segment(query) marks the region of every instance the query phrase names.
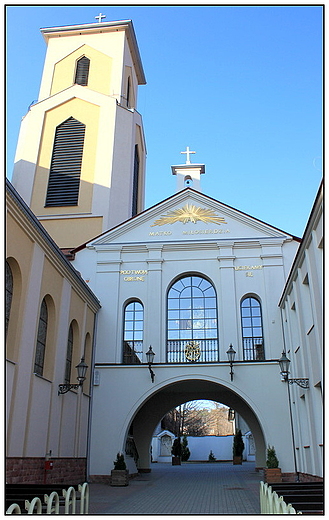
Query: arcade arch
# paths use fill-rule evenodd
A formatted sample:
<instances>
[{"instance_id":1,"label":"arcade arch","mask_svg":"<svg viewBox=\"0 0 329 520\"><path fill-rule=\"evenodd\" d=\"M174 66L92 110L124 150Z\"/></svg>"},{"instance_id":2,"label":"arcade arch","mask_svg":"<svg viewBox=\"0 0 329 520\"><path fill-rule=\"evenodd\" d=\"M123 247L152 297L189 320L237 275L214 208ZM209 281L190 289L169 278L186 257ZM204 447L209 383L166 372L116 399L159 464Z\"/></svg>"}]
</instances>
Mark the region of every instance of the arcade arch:
<instances>
[{"instance_id":1,"label":"arcade arch","mask_svg":"<svg viewBox=\"0 0 329 520\"><path fill-rule=\"evenodd\" d=\"M143 401L130 422L126 434L130 433L133 437L136 448L139 456L138 470L150 471L150 448L152 437L154 430L161 419L169 410L188 401L203 399L210 400L223 404L235 410L244 419L251 429L255 441L256 451L256 467L264 467L266 459L266 444L263 429L259 419L249 403L230 388L216 382L203 379L187 379L169 383Z\"/></svg>"}]
</instances>

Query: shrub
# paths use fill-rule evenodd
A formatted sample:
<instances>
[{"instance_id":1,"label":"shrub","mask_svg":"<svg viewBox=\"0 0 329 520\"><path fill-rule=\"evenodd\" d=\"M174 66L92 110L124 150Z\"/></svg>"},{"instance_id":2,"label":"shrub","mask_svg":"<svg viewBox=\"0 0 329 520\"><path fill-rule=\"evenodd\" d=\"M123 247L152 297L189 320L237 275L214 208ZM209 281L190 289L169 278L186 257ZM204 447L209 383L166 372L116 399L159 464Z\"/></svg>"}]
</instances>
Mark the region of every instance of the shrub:
<instances>
[{"instance_id":1,"label":"shrub","mask_svg":"<svg viewBox=\"0 0 329 520\"><path fill-rule=\"evenodd\" d=\"M114 461L114 469L117 470L125 470L126 468L126 464L124 459L124 455L121 453L119 453L118 452L116 461Z\"/></svg>"},{"instance_id":2,"label":"shrub","mask_svg":"<svg viewBox=\"0 0 329 520\"><path fill-rule=\"evenodd\" d=\"M212 450L211 450L209 454L208 459L209 462L213 462L216 461L216 458L213 453Z\"/></svg>"},{"instance_id":3,"label":"shrub","mask_svg":"<svg viewBox=\"0 0 329 520\"><path fill-rule=\"evenodd\" d=\"M279 466L279 462L277 458L275 450L273 446L272 447L268 446L267 453L267 457L266 464L267 468L278 468Z\"/></svg>"},{"instance_id":4,"label":"shrub","mask_svg":"<svg viewBox=\"0 0 329 520\"><path fill-rule=\"evenodd\" d=\"M178 437L174 440L173 444L172 449L171 451L173 456L180 457L181 457L182 453L182 446L181 442L180 437Z\"/></svg>"},{"instance_id":5,"label":"shrub","mask_svg":"<svg viewBox=\"0 0 329 520\"><path fill-rule=\"evenodd\" d=\"M241 430L237 430L235 436L234 435L233 448L233 456L242 457L243 452L244 448L244 442L243 442Z\"/></svg>"},{"instance_id":6,"label":"shrub","mask_svg":"<svg viewBox=\"0 0 329 520\"><path fill-rule=\"evenodd\" d=\"M186 435L184 435L183 438L181 445L182 445L182 454L181 452L182 461L188 461L188 460L190 456L190 451L188 447L187 448L188 443Z\"/></svg>"}]
</instances>

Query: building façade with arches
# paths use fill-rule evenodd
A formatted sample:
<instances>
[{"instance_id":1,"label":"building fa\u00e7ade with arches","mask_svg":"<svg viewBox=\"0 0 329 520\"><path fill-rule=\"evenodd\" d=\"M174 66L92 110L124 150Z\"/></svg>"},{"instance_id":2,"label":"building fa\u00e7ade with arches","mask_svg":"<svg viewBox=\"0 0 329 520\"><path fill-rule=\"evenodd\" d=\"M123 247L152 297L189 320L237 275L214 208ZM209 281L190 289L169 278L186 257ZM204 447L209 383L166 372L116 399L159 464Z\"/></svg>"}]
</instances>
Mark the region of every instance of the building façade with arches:
<instances>
[{"instance_id":1,"label":"building fa\u00e7ade with arches","mask_svg":"<svg viewBox=\"0 0 329 520\"><path fill-rule=\"evenodd\" d=\"M200 193L200 175L205 172L204 165L190 163L172 167L179 192L144 212L146 146L141 115L136 109L138 87L146 82L131 20L41 29L47 49L39 96L22 120L11 184L7 183L8 204L7 231L8 298L7 359L7 481L42 481L45 456L51 449L54 463L67 482L72 482L72 470L79 481L82 474L91 479L107 479L118 451L124 452L131 472L151 470L150 448L153 431L166 411L191 399L212 399L233 408L247 423L255 440L257 468L265 466L266 446L274 444L283 472L322 477L322 190L318 196L302 240ZM58 396L59 383L75 382L74 367L84 355L89 368L83 388ZM284 350L291 360L291 376L310 380L307 390L281 381L278 360ZM145 356L150 344L155 354L152 381ZM231 344L236 352L232 371L226 355Z\"/></svg>"},{"instance_id":2,"label":"building fa\u00e7ade with arches","mask_svg":"<svg viewBox=\"0 0 329 520\"><path fill-rule=\"evenodd\" d=\"M175 406L194 399L209 399L220 402L234 409L245 420L253 434L256 447L256 468L265 467L267 445L274 445L284 473L293 473L294 466L287 384L281 380L278 360L285 349L281 315L278 303L292 263L301 240L187 187L171 197L76 249L73 265L88 276L88 284L103 304L98 316L94 374L90 461L91 478L99 479L108 475L117 452L125 452L131 472L151 470L150 445L153 431L165 413ZM152 369L155 375L153 383L148 369L146 353L151 345L155 355ZM231 344L236 352L232 377L226 352ZM318 466L312 474L321 474ZM311 375L304 372L298 376Z\"/></svg>"}]
</instances>

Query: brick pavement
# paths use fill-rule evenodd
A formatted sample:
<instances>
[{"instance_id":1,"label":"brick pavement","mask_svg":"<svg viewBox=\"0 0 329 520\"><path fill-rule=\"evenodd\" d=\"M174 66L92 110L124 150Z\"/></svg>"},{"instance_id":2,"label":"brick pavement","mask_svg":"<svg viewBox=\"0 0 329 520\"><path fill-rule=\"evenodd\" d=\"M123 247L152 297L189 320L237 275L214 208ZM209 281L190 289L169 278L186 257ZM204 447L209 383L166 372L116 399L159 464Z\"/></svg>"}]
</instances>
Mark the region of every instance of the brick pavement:
<instances>
[{"instance_id":1,"label":"brick pavement","mask_svg":"<svg viewBox=\"0 0 329 520\"><path fill-rule=\"evenodd\" d=\"M263 477L262 472L255 472L254 463L245 462L240 466L235 466L231 463L184 463L180 466L173 466L161 463L151 464L152 472L148 474L142 474L131 480L128 487L113 487L103 484L90 484L90 503L89 514L138 515L136 514L149 515L165 514L169 515L186 514L196 515L217 514L250 515L260 514L259 493L259 483Z\"/></svg>"}]
</instances>

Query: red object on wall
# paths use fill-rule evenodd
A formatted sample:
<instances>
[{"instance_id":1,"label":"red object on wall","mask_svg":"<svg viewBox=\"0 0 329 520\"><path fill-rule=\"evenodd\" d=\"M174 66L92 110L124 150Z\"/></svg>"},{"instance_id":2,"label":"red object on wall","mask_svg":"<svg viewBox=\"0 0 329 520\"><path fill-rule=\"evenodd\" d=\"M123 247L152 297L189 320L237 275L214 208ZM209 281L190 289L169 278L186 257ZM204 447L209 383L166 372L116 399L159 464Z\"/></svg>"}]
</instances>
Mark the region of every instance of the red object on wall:
<instances>
[{"instance_id":1,"label":"red object on wall","mask_svg":"<svg viewBox=\"0 0 329 520\"><path fill-rule=\"evenodd\" d=\"M45 470L52 470L53 468L53 462L52 460L48 460L46 461L45 462Z\"/></svg>"}]
</instances>

